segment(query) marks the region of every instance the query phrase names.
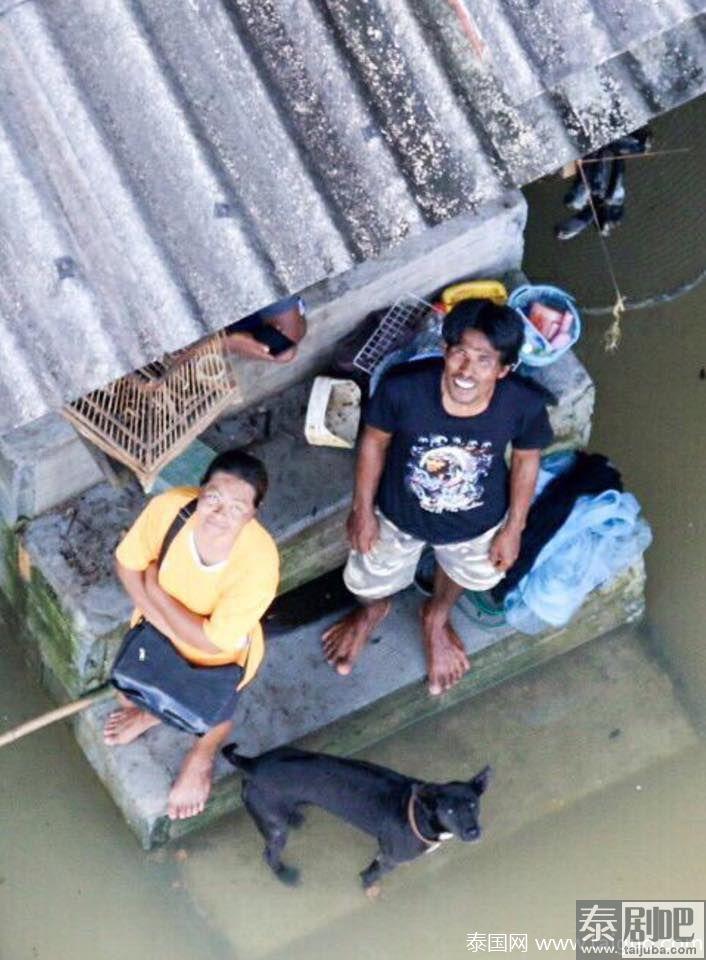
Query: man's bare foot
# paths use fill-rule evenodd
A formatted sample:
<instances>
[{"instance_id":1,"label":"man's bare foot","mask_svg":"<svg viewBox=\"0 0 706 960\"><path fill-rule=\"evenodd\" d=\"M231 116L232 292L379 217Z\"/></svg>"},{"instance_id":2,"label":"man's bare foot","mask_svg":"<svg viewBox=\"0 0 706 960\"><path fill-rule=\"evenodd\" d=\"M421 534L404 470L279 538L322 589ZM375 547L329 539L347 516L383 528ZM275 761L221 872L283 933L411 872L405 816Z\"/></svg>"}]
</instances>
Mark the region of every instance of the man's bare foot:
<instances>
[{"instance_id":1,"label":"man's bare foot","mask_svg":"<svg viewBox=\"0 0 706 960\"><path fill-rule=\"evenodd\" d=\"M170 820L186 819L199 814L204 810L211 789L214 758L210 753L206 754L199 750L197 745L187 754L179 774L173 785L169 795L167 812Z\"/></svg>"},{"instance_id":2,"label":"man's bare foot","mask_svg":"<svg viewBox=\"0 0 706 960\"><path fill-rule=\"evenodd\" d=\"M373 631L389 612L392 603L387 599L381 599L359 607L327 630L322 637L322 645L326 660L341 675L349 675L355 661L369 640Z\"/></svg>"},{"instance_id":3,"label":"man's bare foot","mask_svg":"<svg viewBox=\"0 0 706 960\"><path fill-rule=\"evenodd\" d=\"M147 712L142 710L135 706L126 706L109 713L104 729L104 742L110 746L129 744L143 734L147 730L161 722L158 718Z\"/></svg>"},{"instance_id":4,"label":"man's bare foot","mask_svg":"<svg viewBox=\"0 0 706 960\"><path fill-rule=\"evenodd\" d=\"M462 642L448 620L441 620L434 612L429 603L425 603L422 608L422 620L425 649L428 667L429 691L431 695L438 695L448 690L457 683L470 668L470 662Z\"/></svg>"}]
</instances>

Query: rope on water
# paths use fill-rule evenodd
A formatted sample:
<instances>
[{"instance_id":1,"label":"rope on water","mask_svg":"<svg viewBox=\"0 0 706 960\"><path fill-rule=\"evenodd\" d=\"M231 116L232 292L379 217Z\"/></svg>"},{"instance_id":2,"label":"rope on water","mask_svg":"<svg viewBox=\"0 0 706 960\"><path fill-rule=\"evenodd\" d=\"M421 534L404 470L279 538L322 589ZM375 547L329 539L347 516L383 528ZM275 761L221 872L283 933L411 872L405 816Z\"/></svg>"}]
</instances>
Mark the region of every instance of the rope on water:
<instances>
[{"instance_id":1,"label":"rope on water","mask_svg":"<svg viewBox=\"0 0 706 960\"><path fill-rule=\"evenodd\" d=\"M601 230L600 223L583 166L583 159L577 160L577 166L589 199L592 215L612 284L616 295L616 299L612 309L613 322L604 335L604 344L606 352L612 352L617 349L622 335L621 324L621 318L625 310L625 299L619 287L609 252Z\"/></svg>"},{"instance_id":2,"label":"rope on water","mask_svg":"<svg viewBox=\"0 0 706 960\"><path fill-rule=\"evenodd\" d=\"M612 352L617 350L622 336L621 323L621 319L622 315L625 311L624 297L619 293L616 301L612 309L613 322L604 334L604 347L607 352Z\"/></svg>"},{"instance_id":3,"label":"rope on water","mask_svg":"<svg viewBox=\"0 0 706 960\"><path fill-rule=\"evenodd\" d=\"M620 159L626 161L649 159L660 156L685 153L690 153L692 148L687 147L683 148L676 148L656 151L652 150L646 153L638 154L620 154ZM613 162L614 156L601 158L583 158L581 162L584 164L592 164L608 162Z\"/></svg>"},{"instance_id":4,"label":"rope on water","mask_svg":"<svg viewBox=\"0 0 706 960\"><path fill-rule=\"evenodd\" d=\"M638 301L624 300L624 311L631 311L644 309L673 301L685 295L693 290L706 280L706 269L703 269L696 277L673 289L659 294L655 294ZM593 316L604 316L612 314L615 305L611 306L591 307L581 307L582 314Z\"/></svg>"}]
</instances>

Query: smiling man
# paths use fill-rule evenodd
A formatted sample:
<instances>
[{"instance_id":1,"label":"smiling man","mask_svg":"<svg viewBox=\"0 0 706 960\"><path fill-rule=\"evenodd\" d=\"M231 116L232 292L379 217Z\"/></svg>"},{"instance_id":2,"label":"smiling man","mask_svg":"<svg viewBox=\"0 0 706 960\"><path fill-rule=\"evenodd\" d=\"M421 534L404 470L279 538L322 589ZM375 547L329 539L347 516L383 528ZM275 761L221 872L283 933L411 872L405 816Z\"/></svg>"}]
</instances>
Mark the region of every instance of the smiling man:
<instances>
[{"instance_id":1,"label":"smiling man","mask_svg":"<svg viewBox=\"0 0 706 960\"><path fill-rule=\"evenodd\" d=\"M480 591L492 588L516 560L537 477L541 449L551 441L552 434L541 394L510 374L523 342L523 323L515 311L487 300L466 300L456 306L444 320L445 357L398 367L383 380L369 404L358 454L352 510L347 521L351 549L343 580L362 605L323 634L323 650L328 661L341 675L347 675L376 627L390 610L390 597L411 583L424 544L433 545L437 563L433 594L421 609L430 694L440 694L455 684L470 667L466 652L448 617L463 589ZM510 469L504 455L511 445Z\"/></svg>"}]
</instances>

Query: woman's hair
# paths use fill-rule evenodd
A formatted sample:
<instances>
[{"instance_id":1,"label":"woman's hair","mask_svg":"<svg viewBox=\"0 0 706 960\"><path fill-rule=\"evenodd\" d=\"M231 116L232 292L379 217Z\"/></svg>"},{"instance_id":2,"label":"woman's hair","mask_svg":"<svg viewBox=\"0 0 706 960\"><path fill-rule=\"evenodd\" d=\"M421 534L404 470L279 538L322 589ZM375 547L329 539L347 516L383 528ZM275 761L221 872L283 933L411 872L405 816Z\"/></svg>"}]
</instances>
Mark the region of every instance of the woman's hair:
<instances>
[{"instance_id":1,"label":"woman's hair","mask_svg":"<svg viewBox=\"0 0 706 960\"><path fill-rule=\"evenodd\" d=\"M484 334L492 345L500 354L501 363L506 366L516 363L524 340L524 329L522 321L517 312L508 306L497 305L486 299L469 299L457 303L446 316L443 323L442 336L447 345L454 346L460 342L464 332L469 329L474 329Z\"/></svg>"},{"instance_id":2,"label":"woman's hair","mask_svg":"<svg viewBox=\"0 0 706 960\"><path fill-rule=\"evenodd\" d=\"M207 468L201 480L202 486L208 483L215 473L219 472L228 474L249 484L255 491L254 506L258 507L266 494L268 486L268 478L265 466L259 459L243 451L235 449L223 452L217 455Z\"/></svg>"}]
</instances>

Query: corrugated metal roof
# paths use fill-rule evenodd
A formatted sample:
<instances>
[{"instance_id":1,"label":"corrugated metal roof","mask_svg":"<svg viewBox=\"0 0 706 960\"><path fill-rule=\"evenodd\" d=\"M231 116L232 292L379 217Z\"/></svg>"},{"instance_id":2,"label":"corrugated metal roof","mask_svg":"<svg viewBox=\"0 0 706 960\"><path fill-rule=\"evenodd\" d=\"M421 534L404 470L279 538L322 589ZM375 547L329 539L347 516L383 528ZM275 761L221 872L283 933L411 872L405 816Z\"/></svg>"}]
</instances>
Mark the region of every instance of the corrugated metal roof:
<instances>
[{"instance_id":1,"label":"corrugated metal roof","mask_svg":"<svg viewBox=\"0 0 706 960\"><path fill-rule=\"evenodd\" d=\"M522 185L705 90L705 0L326 0L0 0L0 333L3 355L0 383L0 424L5 430L227 323L251 310L375 256L410 234L469 210L511 186Z\"/></svg>"}]
</instances>

